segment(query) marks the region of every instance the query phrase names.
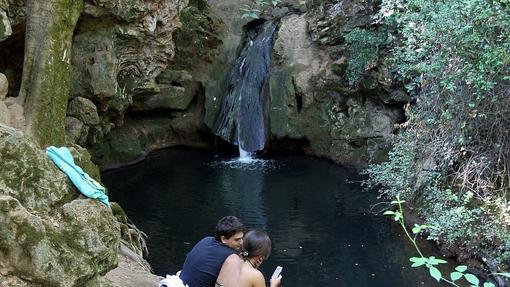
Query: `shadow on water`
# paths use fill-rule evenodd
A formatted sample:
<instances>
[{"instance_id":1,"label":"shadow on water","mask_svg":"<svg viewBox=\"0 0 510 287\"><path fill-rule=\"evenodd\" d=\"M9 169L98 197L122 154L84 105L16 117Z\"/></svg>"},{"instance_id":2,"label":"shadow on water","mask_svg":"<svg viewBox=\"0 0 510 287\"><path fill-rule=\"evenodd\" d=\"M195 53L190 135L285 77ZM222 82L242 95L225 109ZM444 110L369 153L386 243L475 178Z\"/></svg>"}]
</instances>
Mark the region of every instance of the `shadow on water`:
<instances>
[{"instance_id":1,"label":"shadow on water","mask_svg":"<svg viewBox=\"0 0 510 287\"><path fill-rule=\"evenodd\" d=\"M377 202L377 194L362 191L358 182L360 178L356 173L326 161L298 156L282 156L245 164L229 159L220 160L206 151L177 150L173 149L154 154L138 165L107 172L102 177L109 189L112 200L120 203L133 222L149 235L149 261L158 275L172 274L180 269L187 253L198 240L207 235L211 235L217 220L226 215L236 215L250 228L265 229L273 240L273 250L270 259L262 265L262 270L268 277L277 265L283 266L284 286L389 286L393 287L428 286L439 286L422 270L411 270L408 258L414 255L412 247L401 235L401 230L387 219L370 211L372 205Z\"/></svg>"}]
</instances>

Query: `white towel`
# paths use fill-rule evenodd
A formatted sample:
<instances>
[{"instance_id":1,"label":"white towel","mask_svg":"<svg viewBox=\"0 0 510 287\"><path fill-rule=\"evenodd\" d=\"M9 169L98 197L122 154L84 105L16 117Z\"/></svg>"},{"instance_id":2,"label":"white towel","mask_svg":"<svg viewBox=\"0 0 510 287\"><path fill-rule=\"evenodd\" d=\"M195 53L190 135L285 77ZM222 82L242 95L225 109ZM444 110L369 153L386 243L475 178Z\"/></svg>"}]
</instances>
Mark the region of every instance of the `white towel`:
<instances>
[{"instance_id":1,"label":"white towel","mask_svg":"<svg viewBox=\"0 0 510 287\"><path fill-rule=\"evenodd\" d=\"M166 275L166 278L162 279L159 283L159 287L188 287L188 285L184 285L183 281L179 278L180 271L175 275Z\"/></svg>"}]
</instances>

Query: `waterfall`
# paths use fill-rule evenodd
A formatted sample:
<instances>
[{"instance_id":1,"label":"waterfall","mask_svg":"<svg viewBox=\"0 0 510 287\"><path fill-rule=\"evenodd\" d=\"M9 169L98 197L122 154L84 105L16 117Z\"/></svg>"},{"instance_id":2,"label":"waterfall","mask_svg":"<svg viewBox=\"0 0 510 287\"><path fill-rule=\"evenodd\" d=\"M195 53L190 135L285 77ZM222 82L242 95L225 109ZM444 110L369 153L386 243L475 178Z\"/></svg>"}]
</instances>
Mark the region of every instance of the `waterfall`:
<instances>
[{"instance_id":1,"label":"waterfall","mask_svg":"<svg viewBox=\"0 0 510 287\"><path fill-rule=\"evenodd\" d=\"M247 40L238 57L235 61L226 81L226 88L221 101L221 107L213 126L213 130L216 135L231 143L239 146L240 152L252 152L263 150L269 134L267 107L269 86L268 79L273 41L273 35L276 29L275 23L267 22L261 25L251 28L247 33Z\"/></svg>"},{"instance_id":2,"label":"waterfall","mask_svg":"<svg viewBox=\"0 0 510 287\"><path fill-rule=\"evenodd\" d=\"M243 150L239 145L239 159L238 159L240 162L249 163L253 161L252 154L253 153Z\"/></svg>"}]
</instances>

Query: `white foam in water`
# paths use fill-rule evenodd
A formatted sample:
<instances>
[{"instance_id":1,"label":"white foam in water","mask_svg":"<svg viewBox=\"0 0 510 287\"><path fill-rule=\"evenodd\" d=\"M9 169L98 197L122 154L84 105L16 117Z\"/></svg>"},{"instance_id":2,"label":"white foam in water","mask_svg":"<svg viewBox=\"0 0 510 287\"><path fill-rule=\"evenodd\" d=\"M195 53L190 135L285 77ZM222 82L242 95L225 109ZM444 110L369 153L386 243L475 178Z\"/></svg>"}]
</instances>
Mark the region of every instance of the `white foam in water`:
<instances>
[{"instance_id":1,"label":"white foam in water","mask_svg":"<svg viewBox=\"0 0 510 287\"><path fill-rule=\"evenodd\" d=\"M254 161L254 159L252 157L252 153L244 150L239 146L239 155L238 161L244 163L250 163Z\"/></svg>"},{"instance_id":2,"label":"white foam in water","mask_svg":"<svg viewBox=\"0 0 510 287\"><path fill-rule=\"evenodd\" d=\"M245 151L241 148L239 148L239 157L234 159L229 160L219 161L211 163L211 166L227 168L230 168L246 170L261 170L277 168L276 162L273 160L267 160L256 158L254 155L255 153Z\"/></svg>"}]
</instances>

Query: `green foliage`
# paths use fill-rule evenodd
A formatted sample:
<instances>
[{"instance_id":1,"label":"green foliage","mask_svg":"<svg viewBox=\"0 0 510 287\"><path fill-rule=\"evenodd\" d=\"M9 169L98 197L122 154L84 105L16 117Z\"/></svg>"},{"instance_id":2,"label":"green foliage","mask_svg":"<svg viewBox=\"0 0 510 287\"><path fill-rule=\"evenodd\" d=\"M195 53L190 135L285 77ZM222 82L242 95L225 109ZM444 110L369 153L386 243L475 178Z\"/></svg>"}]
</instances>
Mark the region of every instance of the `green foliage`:
<instances>
[{"instance_id":1,"label":"green foliage","mask_svg":"<svg viewBox=\"0 0 510 287\"><path fill-rule=\"evenodd\" d=\"M375 65L380 55L380 50L387 40L385 33L366 30L364 29L357 28L345 35L345 39L347 46L347 50L351 57L346 73L347 79L350 85L354 85L358 83L361 74Z\"/></svg>"},{"instance_id":2,"label":"green foliage","mask_svg":"<svg viewBox=\"0 0 510 287\"><path fill-rule=\"evenodd\" d=\"M440 259L433 256L425 257L417 244L416 240L418 235L423 230L430 229L432 230L437 228L435 226L427 225L416 225L412 229L414 236L410 234L406 227L403 206L404 200L401 200L399 195L397 194L395 199L391 203L397 210L388 210L383 213L393 217L395 221L399 222L407 237L414 246L419 255L418 257L412 257L409 259L412 263L411 267L416 268L422 266L428 268L430 276L439 282L443 281L453 286L468 286L473 287L480 286L480 280L475 275L466 272L468 268L463 265L456 266L454 271L450 273L449 279L444 277L443 276L439 268L439 264L446 264L447 260ZM483 287L495 287L494 283L488 281L483 283ZM510 273L494 273L494 275L501 275L506 277L510 277ZM462 285L458 282L456 282L462 278L469 284L467 285Z\"/></svg>"},{"instance_id":3,"label":"green foliage","mask_svg":"<svg viewBox=\"0 0 510 287\"><path fill-rule=\"evenodd\" d=\"M402 198L416 206L427 223L437 227L428 230L430 239L437 240L468 253L483 253L493 258L501 270L507 270L510 257L510 212L508 208L510 173L510 101L510 8L508 1L466 0L382 0L377 21L389 31L394 31L393 63L396 72L415 101L406 111L408 120L401 128L388 162L371 166L367 169L369 175L368 186L380 186L382 193L390 197L401 194ZM475 287L473 277L461 275Z\"/></svg>"},{"instance_id":4,"label":"green foliage","mask_svg":"<svg viewBox=\"0 0 510 287\"><path fill-rule=\"evenodd\" d=\"M245 19L252 20L259 19L263 12L271 7L275 7L282 1L280 0L255 0L255 3L251 5L246 4L242 5L240 9L241 11L241 19Z\"/></svg>"}]
</instances>

